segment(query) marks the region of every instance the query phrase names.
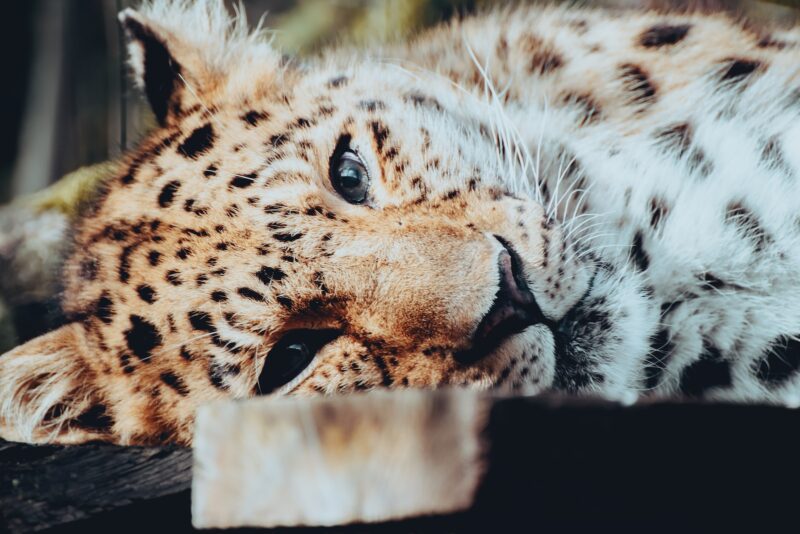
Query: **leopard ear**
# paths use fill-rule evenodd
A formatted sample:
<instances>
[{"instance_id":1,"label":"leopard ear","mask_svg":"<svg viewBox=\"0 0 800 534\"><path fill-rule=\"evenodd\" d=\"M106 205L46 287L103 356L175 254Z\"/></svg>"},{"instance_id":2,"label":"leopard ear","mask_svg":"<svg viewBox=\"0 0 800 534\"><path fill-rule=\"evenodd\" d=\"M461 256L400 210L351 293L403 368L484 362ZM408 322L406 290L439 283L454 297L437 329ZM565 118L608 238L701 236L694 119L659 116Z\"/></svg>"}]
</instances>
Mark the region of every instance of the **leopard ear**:
<instances>
[{"instance_id":1,"label":"leopard ear","mask_svg":"<svg viewBox=\"0 0 800 534\"><path fill-rule=\"evenodd\" d=\"M160 124L165 125L184 110L213 99L214 94L244 85L267 91L280 70L280 56L272 49L260 27L251 32L248 27L243 8L234 15L230 14L221 0L170 1L166 0L149 0L143 4L140 11L125 9L118 16L128 38L129 63L136 83L144 92Z\"/></svg>"},{"instance_id":2,"label":"leopard ear","mask_svg":"<svg viewBox=\"0 0 800 534\"><path fill-rule=\"evenodd\" d=\"M34 443L77 443L95 440L108 440L114 422L107 412L97 387L96 376L87 363L84 327L78 323L72 323L34 339L5 354L0 356L0 437L7 440Z\"/></svg>"},{"instance_id":3,"label":"leopard ear","mask_svg":"<svg viewBox=\"0 0 800 534\"><path fill-rule=\"evenodd\" d=\"M120 13L119 19L127 34L129 61L136 85L143 90L160 125L167 124L170 114L179 114L181 110L185 83L192 83L185 79L187 74L184 64L175 57L181 47L175 38L166 30L153 23L132 9L126 9Z\"/></svg>"}]
</instances>

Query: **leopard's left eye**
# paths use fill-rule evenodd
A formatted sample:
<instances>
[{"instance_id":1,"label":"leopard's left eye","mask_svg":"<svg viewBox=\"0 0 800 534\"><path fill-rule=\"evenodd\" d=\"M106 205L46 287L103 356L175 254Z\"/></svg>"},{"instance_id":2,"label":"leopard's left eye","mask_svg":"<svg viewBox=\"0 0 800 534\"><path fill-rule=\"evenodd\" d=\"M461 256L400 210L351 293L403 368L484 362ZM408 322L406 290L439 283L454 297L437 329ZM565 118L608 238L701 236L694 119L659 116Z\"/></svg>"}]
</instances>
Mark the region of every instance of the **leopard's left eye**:
<instances>
[{"instance_id":1,"label":"leopard's left eye","mask_svg":"<svg viewBox=\"0 0 800 534\"><path fill-rule=\"evenodd\" d=\"M303 329L288 332L275 344L267 355L257 385L258 394L264 395L274 392L289 383L300 375L311 364L319 350L338 336L340 332L336 330L311 330Z\"/></svg>"},{"instance_id":2,"label":"leopard's left eye","mask_svg":"<svg viewBox=\"0 0 800 534\"><path fill-rule=\"evenodd\" d=\"M335 189L344 199L353 204L361 204L366 201L370 183L369 176L366 168L358 155L349 148L350 136L343 136L339 141L330 161L330 176L331 182Z\"/></svg>"}]
</instances>

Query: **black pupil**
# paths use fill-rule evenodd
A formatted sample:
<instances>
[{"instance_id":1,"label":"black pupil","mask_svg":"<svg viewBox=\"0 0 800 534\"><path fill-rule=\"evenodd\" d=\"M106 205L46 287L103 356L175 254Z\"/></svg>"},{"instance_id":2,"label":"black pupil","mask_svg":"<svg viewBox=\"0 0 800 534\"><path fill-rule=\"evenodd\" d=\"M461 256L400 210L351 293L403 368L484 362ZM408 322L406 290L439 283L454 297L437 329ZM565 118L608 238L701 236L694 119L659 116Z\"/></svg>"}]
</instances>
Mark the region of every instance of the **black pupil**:
<instances>
[{"instance_id":1,"label":"black pupil","mask_svg":"<svg viewBox=\"0 0 800 534\"><path fill-rule=\"evenodd\" d=\"M340 167L339 172L341 186L348 189L357 188L363 180L360 170L349 161L345 159Z\"/></svg>"},{"instance_id":2,"label":"black pupil","mask_svg":"<svg viewBox=\"0 0 800 534\"><path fill-rule=\"evenodd\" d=\"M267 356L259 378L257 392L261 394L269 394L285 385L298 376L313 360L318 350L337 336L339 332L332 330L296 330L288 333L274 345Z\"/></svg>"}]
</instances>

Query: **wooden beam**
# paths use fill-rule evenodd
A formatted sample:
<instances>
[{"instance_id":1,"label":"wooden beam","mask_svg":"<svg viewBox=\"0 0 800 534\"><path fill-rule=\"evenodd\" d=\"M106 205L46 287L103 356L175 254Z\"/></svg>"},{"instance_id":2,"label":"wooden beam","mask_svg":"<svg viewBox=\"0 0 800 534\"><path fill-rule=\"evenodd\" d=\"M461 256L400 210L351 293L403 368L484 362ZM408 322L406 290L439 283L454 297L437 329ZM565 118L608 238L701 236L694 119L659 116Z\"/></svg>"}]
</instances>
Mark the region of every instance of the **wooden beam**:
<instances>
[{"instance_id":1,"label":"wooden beam","mask_svg":"<svg viewBox=\"0 0 800 534\"><path fill-rule=\"evenodd\" d=\"M150 501L188 489L191 482L191 450L174 447L154 448L131 447L127 448L104 444L91 444L70 447L50 446L33 446L0 441L0 531L23 532L42 529L87 518L96 514L126 506L139 501Z\"/></svg>"}]
</instances>

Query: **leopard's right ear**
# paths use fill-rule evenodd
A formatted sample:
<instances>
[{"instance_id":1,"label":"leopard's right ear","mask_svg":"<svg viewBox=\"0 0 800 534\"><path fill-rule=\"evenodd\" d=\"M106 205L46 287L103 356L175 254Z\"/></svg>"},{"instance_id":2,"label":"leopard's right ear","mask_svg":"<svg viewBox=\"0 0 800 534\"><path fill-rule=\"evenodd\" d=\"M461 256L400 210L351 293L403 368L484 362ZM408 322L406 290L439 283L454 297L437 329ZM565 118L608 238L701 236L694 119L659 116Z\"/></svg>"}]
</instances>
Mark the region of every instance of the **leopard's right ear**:
<instances>
[{"instance_id":1,"label":"leopard's right ear","mask_svg":"<svg viewBox=\"0 0 800 534\"><path fill-rule=\"evenodd\" d=\"M0 439L31 443L55 443L68 444L110 439L113 426L113 422L97 385L96 374L87 363L87 350L84 327L79 323L72 323L34 339L0 356Z\"/></svg>"},{"instance_id":2,"label":"leopard's right ear","mask_svg":"<svg viewBox=\"0 0 800 534\"><path fill-rule=\"evenodd\" d=\"M200 0L186 1L150 0L143 3L139 10L126 9L119 13L119 20L128 38L129 63L136 83L144 92L159 123L164 126L188 108L207 102L212 102L216 93L239 89L244 86L268 92L281 70L279 56L271 47L260 29L249 31L243 9L233 15L228 12L222 0Z\"/></svg>"}]
</instances>

